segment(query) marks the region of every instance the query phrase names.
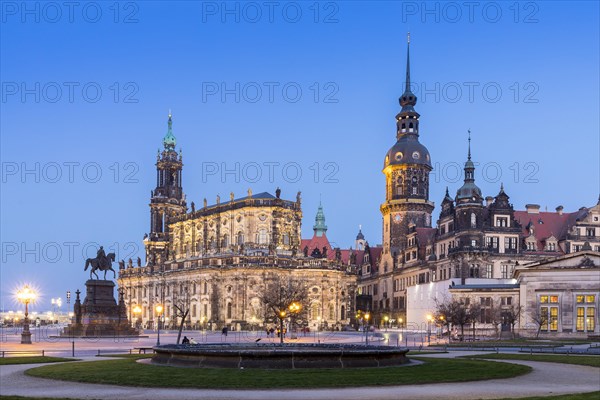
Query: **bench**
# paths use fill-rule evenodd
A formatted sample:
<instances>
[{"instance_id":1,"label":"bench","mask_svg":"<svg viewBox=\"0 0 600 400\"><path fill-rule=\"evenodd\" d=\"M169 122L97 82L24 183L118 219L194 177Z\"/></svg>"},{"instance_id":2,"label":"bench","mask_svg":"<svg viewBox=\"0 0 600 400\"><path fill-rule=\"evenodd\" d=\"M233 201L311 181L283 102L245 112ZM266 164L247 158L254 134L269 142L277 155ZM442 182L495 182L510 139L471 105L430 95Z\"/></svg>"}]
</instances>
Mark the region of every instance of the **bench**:
<instances>
[{"instance_id":1,"label":"bench","mask_svg":"<svg viewBox=\"0 0 600 400\"><path fill-rule=\"evenodd\" d=\"M153 349L153 347L134 347L133 351L134 350L137 350L138 352L138 354L146 354L146 351L152 351Z\"/></svg>"}]
</instances>

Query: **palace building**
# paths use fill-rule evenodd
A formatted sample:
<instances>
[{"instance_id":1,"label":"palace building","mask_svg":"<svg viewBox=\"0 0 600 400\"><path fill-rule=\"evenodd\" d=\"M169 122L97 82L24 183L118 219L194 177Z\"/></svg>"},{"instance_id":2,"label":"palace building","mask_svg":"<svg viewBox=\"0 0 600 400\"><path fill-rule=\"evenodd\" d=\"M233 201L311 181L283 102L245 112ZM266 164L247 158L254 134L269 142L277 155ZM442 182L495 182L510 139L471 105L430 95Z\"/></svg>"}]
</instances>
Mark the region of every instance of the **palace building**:
<instances>
[{"instance_id":1,"label":"palace building","mask_svg":"<svg viewBox=\"0 0 600 400\"><path fill-rule=\"evenodd\" d=\"M436 302L443 302L454 297L467 304L475 302L481 307L479 327L494 329L493 307L499 309L504 317L500 322L501 330L511 330L507 314L513 305L521 308L515 329L525 334L533 329L532 315L539 311L547 316L542 332L559 334L600 333L596 310L600 304L600 203L567 214L560 205L555 212L540 211L540 205L530 204L522 211L514 209L502 184L497 195L485 197L475 181L475 165L472 160L470 132L464 172L464 182L453 198L447 188L435 227L431 224L434 205L429 198L429 173L432 169L429 151L420 141L419 114L415 110L417 99L410 89L410 59L407 53L406 88L399 101L402 108L396 119L396 142L385 155L383 172L386 182L386 197L381 209L383 224L382 252L374 267L367 265L361 267L357 293L369 298L374 321L404 321L404 327L426 330L436 309ZM530 282L535 274L535 290Z\"/></svg>"},{"instance_id":2,"label":"palace building","mask_svg":"<svg viewBox=\"0 0 600 400\"><path fill-rule=\"evenodd\" d=\"M137 305L142 311L138 318L145 326L152 326L154 304L164 304L166 318L176 319L175 305L183 299L190 305L189 325L216 329L226 325L236 329L264 327L270 323L259 296L267 280L293 276L305 282L308 302L305 324L311 328L342 328L349 324L356 327L358 311L371 311L374 325L387 321L392 325L423 330L429 323L438 303L454 298L466 303L477 303L481 309L479 325L482 330L515 330L524 335L534 332L533 314L546 315L542 333L558 335L583 335L600 333L598 310L600 306L600 203L568 213L560 205L553 212L541 211L539 205L529 204L522 210L516 210L502 184L495 196L484 197L475 180L475 169L469 133L463 183L452 197L448 187L433 225L434 204L429 197L429 175L432 170L431 155L420 139L428 136L420 130L420 115L415 109L417 98L410 88L410 42L407 50L406 87L399 100L401 110L395 117L396 141L384 157L385 198L380 207L382 218L382 245L370 246L360 229L353 246L348 249L334 248L329 242L323 207L319 204L311 238L301 239L302 208L300 192L293 201L282 198L281 192L252 194L237 198L232 192L226 202L218 198L210 206L205 198L202 207L188 209L182 185L182 155L176 152L171 118L156 162L157 178L150 202L150 233L145 236L146 264L121 269L119 280L130 313ZM518 323L509 322L508 312L520 307ZM494 309L500 309L504 318L498 321Z\"/></svg>"}]
</instances>

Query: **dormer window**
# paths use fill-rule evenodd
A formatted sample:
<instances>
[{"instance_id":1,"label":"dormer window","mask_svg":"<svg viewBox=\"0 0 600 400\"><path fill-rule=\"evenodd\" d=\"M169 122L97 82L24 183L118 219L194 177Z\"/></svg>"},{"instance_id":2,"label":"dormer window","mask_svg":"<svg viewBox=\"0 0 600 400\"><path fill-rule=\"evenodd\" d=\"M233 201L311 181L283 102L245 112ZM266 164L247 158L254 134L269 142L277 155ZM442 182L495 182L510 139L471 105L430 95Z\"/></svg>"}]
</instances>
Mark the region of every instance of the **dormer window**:
<instances>
[{"instance_id":1,"label":"dormer window","mask_svg":"<svg viewBox=\"0 0 600 400\"><path fill-rule=\"evenodd\" d=\"M508 225L508 218L506 217L496 217L496 222L495 226L498 227L507 227Z\"/></svg>"}]
</instances>

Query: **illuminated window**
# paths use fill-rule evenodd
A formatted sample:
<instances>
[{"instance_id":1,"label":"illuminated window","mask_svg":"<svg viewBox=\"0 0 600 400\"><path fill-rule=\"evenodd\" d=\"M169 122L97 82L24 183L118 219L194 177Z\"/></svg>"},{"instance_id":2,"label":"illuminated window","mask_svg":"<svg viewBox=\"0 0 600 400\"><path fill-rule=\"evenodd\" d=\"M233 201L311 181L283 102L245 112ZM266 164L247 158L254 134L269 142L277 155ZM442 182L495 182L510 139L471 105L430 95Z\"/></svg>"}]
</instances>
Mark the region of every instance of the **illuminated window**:
<instances>
[{"instance_id":1,"label":"illuminated window","mask_svg":"<svg viewBox=\"0 0 600 400\"><path fill-rule=\"evenodd\" d=\"M559 295L540 295L539 299L540 307L540 317L539 321L540 325L540 330L546 332L554 332L558 331L559 319Z\"/></svg>"},{"instance_id":2,"label":"illuminated window","mask_svg":"<svg viewBox=\"0 0 600 400\"><path fill-rule=\"evenodd\" d=\"M595 305L596 297L595 295L577 295L576 298L577 307L576 308L576 330L579 332L594 332L596 325L596 309Z\"/></svg>"}]
</instances>

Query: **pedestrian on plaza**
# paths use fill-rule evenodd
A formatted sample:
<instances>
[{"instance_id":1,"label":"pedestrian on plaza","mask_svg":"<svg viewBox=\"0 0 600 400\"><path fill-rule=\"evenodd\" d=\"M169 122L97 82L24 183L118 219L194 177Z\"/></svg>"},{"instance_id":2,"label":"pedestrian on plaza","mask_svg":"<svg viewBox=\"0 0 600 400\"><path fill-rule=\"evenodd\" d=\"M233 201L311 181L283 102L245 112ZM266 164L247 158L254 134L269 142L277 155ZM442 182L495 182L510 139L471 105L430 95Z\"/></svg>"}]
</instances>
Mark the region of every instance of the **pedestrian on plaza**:
<instances>
[{"instance_id":1,"label":"pedestrian on plaza","mask_svg":"<svg viewBox=\"0 0 600 400\"><path fill-rule=\"evenodd\" d=\"M227 336L228 332L228 328L226 326L224 327L223 327L222 331L222 335Z\"/></svg>"},{"instance_id":2,"label":"pedestrian on plaza","mask_svg":"<svg viewBox=\"0 0 600 400\"><path fill-rule=\"evenodd\" d=\"M183 341L182 339L182 344L190 344L190 340L186 337L188 336L184 336Z\"/></svg>"}]
</instances>

